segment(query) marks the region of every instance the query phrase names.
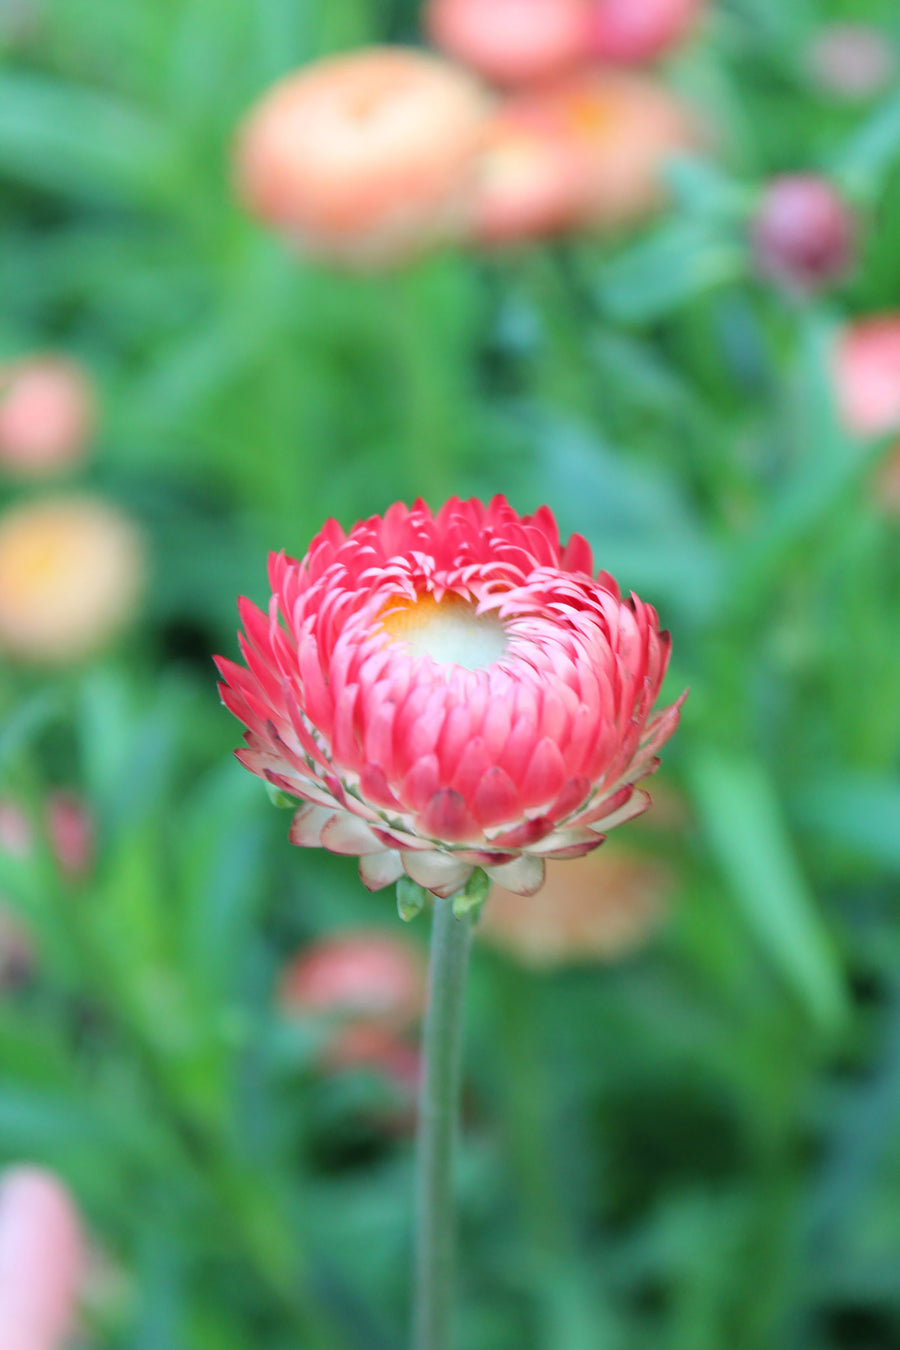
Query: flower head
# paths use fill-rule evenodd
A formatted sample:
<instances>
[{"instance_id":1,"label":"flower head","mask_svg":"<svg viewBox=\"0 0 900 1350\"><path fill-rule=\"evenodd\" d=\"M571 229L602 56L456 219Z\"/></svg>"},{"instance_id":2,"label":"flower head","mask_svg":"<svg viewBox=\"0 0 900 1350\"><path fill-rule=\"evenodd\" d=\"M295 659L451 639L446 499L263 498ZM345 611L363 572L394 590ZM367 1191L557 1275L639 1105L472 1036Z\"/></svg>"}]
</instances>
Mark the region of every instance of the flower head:
<instances>
[{"instance_id":1,"label":"flower head","mask_svg":"<svg viewBox=\"0 0 900 1350\"><path fill-rule=\"evenodd\" d=\"M782 175L771 180L763 193L751 227L753 250L758 270L764 276L794 293L810 293L845 276L854 262L856 228L853 214L836 187L819 174L805 173Z\"/></svg>"},{"instance_id":2,"label":"flower head","mask_svg":"<svg viewBox=\"0 0 900 1350\"><path fill-rule=\"evenodd\" d=\"M363 883L375 890L406 875L438 895L451 895L478 869L518 893L534 893L543 883L546 858L577 857L599 846L609 828L644 811L650 797L634 785L656 767L656 752L676 728L681 701L653 715L670 651L654 610L633 595L624 600L611 575L594 575L590 547L576 534L564 546L548 508L522 518L499 496L489 504L452 499L435 515L420 501L410 510L401 502L345 532L329 520L301 562L277 553L269 560L272 596L267 613L242 600L244 667L220 658L222 700L247 727L241 763L278 789L305 801L293 819L291 842L358 856Z\"/></svg>"},{"instance_id":3,"label":"flower head","mask_svg":"<svg viewBox=\"0 0 900 1350\"><path fill-rule=\"evenodd\" d=\"M236 151L238 195L251 213L313 255L359 266L374 266L401 261L429 245L460 233L472 162L480 141L488 97L475 78L437 57L401 48L374 47L322 60L286 77L262 97L241 126Z\"/></svg>"},{"instance_id":4,"label":"flower head","mask_svg":"<svg viewBox=\"0 0 900 1350\"><path fill-rule=\"evenodd\" d=\"M84 370L74 361L58 356L33 356L0 367L0 465L7 472L18 477L38 477L57 472L80 460L95 429L97 418L97 402L93 385Z\"/></svg>"},{"instance_id":5,"label":"flower head","mask_svg":"<svg viewBox=\"0 0 900 1350\"><path fill-rule=\"evenodd\" d=\"M624 957L641 946L664 919L676 883L672 871L660 859L616 843L569 864L551 862L548 866L546 884L540 894L527 899L500 888L494 888L479 924L479 934L526 966L547 969L569 964L611 961Z\"/></svg>"},{"instance_id":6,"label":"flower head","mask_svg":"<svg viewBox=\"0 0 900 1350\"><path fill-rule=\"evenodd\" d=\"M280 981L279 1005L286 1014L335 1015L353 1024L379 1025L401 1030L419 1019L425 1006L425 973L423 959L417 947L381 930L366 930L336 935L312 944L289 963Z\"/></svg>"},{"instance_id":7,"label":"flower head","mask_svg":"<svg viewBox=\"0 0 900 1350\"><path fill-rule=\"evenodd\" d=\"M73 1331L78 1295L86 1263L85 1245L75 1204L68 1190L54 1174L38 1167L21 1165L6 1170L0 1184L0 1343L9 1350L62 1350Z\"/></svg>"},{"instance_id":8,"label":"flower head","mask_svg":"<svg viewBox=\"0 0 900 1350\"><path fill-rule=\"evenodd\" d=\"M887 312L857 320L847 325L841 333L835 350L834 371L839 408L845 425L853 434L863 437L876 437L900 430L900 312Z\"/></svg>"},{"instance_id":9,"label":"flower head","mask_svg":"<svg viewBox=\"0 0 900 1350\"><path fill-rule=\"evenodd\" d=\"M589 0L588 39L591 54L602 61L627 65L653 61L680 45L697 23L703 7L702 0Z\"/></svg>"},{"instance_id":10,"label":"flower head","mask_svg":"<svg viewBox=\"0 0 900 1350\"><path fill-rule=\"evenodd\" d=\"M554 77L573 67L586 54L587 14L585 0L431 0L425 11L426 28L435 44L498 84L528 84Z\"/></svg>"},{"instance_id":11,"label":"flower head","mask_svg":"<svg viewBox=\"0 0 900 1350\"><path fill-rule=\"evenodd\" d=\"M135 526L117 510L99 499L72 497L29 503L13 508L0 517L0 651L32 662L59 663L77 660L93 652L127 621L135 607L143 572L143 548Z\"/></svg>"}]
</instances>

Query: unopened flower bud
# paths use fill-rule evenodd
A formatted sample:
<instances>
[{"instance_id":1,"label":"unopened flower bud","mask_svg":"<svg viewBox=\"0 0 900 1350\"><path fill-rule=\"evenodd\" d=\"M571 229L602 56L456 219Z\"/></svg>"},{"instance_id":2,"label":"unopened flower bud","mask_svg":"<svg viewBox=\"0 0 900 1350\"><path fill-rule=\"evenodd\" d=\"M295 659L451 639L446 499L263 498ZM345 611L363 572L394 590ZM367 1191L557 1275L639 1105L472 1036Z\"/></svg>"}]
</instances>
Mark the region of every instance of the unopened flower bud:
<instances>
[{"instance_id":1,"label":"unopened flower bud","mask_svg":"<svg viewBox=\"0 0 900 1350\"><path fill-rule=\"evenodd\" d=\"M679 46L686 38L697 22L703 7L702 0L593 0L588 6L588 47L591 55L604 62L629 65L651 62Z\"/></svg>"},{"instance_id":2,"label":"unopened flower bud","mask_svg":"<svg viewBox=\"0 0 900 1350\"><path fill-rule=\"evenodd\" d=\"M825 93L851 101L862 100L873 97L882 91L892 78L896 68L896 55L886 36L876 28L862 23L836 23L821 30L808 51L808 64L812 78Z\"/></svg>"},{"instance_id":3,"label":"unopened flower bud","mask_svg":"<svg viewBox=\"0 0 900 1350\"><path fill-rule=\"evenodd\" d=\"M432 0L425 12L426 28L435 44L459 60L471 66L492 82L504 85L531 84L558 76L578 63L586 55L587 10L584 0Z\"/></svg>"},{"instance_id":4,"label":"unopened flower bud","mask_svg":"<svg viewBox=\"0 0 900 1350\"><path fill-rule=\"evenodd\" d=\"M97 403L93 385L84 370L74 361L62 357L46 355L27 358L0 366L0 469L16 477L41 477L60 471L81 460L96 427Z\"/></svg>"},{"instance_id":5,"label":"unopened flower bud","mask_svg":"<svg viewBox=\"0 0 900 1350\"><path fill-rule=\"evenodd\" d=\"M756 266L760 274L788 290L798 293L809 293L842 279L849 271L854 260L855 224L852 212L837 190L828 180L813 174L783 175L772 180L765 190L751 226L751 240Z\"/></svg>"}]
</instances>

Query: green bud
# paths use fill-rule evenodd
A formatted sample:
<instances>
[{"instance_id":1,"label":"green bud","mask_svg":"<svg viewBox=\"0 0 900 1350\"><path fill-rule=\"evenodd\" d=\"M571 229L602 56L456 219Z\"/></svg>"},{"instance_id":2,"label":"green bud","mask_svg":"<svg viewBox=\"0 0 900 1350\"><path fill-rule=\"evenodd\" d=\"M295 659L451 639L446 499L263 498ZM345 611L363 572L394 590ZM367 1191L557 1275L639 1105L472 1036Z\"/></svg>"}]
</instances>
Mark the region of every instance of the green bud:
<instances>
[{"instance_id":1,"label":"green bud","mask_svg":"<svg viewBox=\"0 0 900 1350\"><path fill-rule=\"evenodd\" d=\"M482 869L476 868L471 875L465 887L453 897L452 907L454 915L458 919L473 911L473 919L477 920L481 908L487 898L491 884L490 880Z\"/></svg>"},{"instance_id":2,"label":"green bud","mask_svg":"<svg viewBox=\"0 0 900 1350\"><path fill-rule=\"evenodd\" d=\"M426 902L427 892L406 875L402 875L398 880L396 884L397 907L399 916L404 922L410 922L422 912Z\"/></svg>"}]
</instances>

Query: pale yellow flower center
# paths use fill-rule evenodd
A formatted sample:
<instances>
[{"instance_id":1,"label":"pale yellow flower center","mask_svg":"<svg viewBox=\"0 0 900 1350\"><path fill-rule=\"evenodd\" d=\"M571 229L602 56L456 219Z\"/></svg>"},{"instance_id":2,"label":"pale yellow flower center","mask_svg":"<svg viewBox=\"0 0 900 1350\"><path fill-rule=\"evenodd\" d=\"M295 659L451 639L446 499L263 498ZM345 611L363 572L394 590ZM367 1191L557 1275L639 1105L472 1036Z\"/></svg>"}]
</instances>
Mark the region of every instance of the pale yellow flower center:
<instances>
[{"instance_id":1,"label":"pale yellow flower center","mask_svg":"<svg viewBox=\"0 0 900 1350\"><path fill-rule=\"evenodd\" d=\"M503 623L493 614L479 615L474 604L456 595L447 595L439 603L430 595L423 595L411 602L403 598L392 602L380 625L392 640L405 642L411 657L429 656L437 663L459 665L469 670L484 669L503 656L507 649L507 636Z\"/></svg>"}]
</instances>

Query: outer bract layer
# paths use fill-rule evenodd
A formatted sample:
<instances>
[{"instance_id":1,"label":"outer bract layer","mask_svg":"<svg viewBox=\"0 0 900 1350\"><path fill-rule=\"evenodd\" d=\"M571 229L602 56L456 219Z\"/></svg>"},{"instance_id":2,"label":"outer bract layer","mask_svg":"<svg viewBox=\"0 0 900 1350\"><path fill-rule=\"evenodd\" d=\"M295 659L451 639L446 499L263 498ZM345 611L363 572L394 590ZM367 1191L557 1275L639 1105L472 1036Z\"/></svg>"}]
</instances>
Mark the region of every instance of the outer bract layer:
<instances>
[{"instance_id":1,"label":"outer bract layer","mask_svg":"<svg viewBox=\"0 0 900 1350\"><path fill-rule=\"evenodd\" d=\"M488 79L502 85L531 84L560 75L580 62L587 54L588 10L584 0L431 0L425 11L426 28L436 45L477 70Z\"/></svg>"},{"instance_id":2,"label":"outer bract layer","mask_svg":"<svg viewBox=\"0 0 900 1350\"><path fill-rule=\"evenodd\" d=\"M420 501L410 510L401 502L345 532L329 520L300 563L279 553L270 557L271 600L267 614L242 599L244 667L220 658L223 702L248 727L240 762L280 790L305 800L293 819L291 842L359 856L362 880L372 890L394 882L404 873L439 896L449 895L465 884L475 866L517 893L533 893L543 884L545 859L582 856L602 843L607 829L646 810L650 797L634 785L656 767L656 753L677 726L681 701L653 715L670 649L654 610L633 595L624 600L609 574L594 576L590 547L576 534L564 547L549 509L521 518L500 496L488 504L452 499L435 515Z\"/></svg>"},{"instance_id":3,"label":"outer bract layer","mask_svg":"<svg viewBox=\"0 0 900 1350\"><path fill-rule=\"evenodd\" d=\"M373 47L351 54L325 59L288 76L262 97L240 128L236 152L238 194L251 212L313 255L357 266L376 266L399 261L460 232L473 158L481 143L483 120L491 101L473 77L439 58L403 48Z\"/></svg>"}]
</instances>

